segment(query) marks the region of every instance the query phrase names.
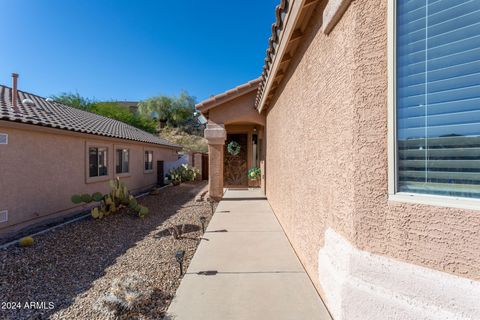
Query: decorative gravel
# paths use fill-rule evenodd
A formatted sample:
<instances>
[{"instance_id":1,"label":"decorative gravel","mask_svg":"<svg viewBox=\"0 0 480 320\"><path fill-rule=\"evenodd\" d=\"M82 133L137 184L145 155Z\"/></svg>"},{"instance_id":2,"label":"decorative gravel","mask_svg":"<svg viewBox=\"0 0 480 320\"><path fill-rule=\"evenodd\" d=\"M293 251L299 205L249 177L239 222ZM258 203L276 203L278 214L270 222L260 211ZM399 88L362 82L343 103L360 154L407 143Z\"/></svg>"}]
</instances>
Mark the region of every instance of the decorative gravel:
<instances>
[{"instance_id":1,"label":"decorative gravel","mask_svg":"<svg viewBox=\"0 0 480 320\"><path fill-rule=\"evenodd\" d=\"M24 248L12 246L0 251L0 319L104 319L109 318L96 309L95 305L109 290L115 280L133 274L138 275L147 280L149 296L147 303L143 305L140 316L132 317L136 319L160 319L165 312L180 282L178 264L175 258L176 250L185 250L184 271L187 268L201 238L202 232L199 217L206 216L208 225L211 215L210 203L195 201L195 196L207 186L203 182L163 188L158 195L150 195L138 200L140 204L147 206L150 210L149 215L143 219L124 213L118 213L101 220L85 219L35 237L34 247ZM186 224L184 236L176 241L168 231L168 226Z\"/></svg>"}]
</instances>

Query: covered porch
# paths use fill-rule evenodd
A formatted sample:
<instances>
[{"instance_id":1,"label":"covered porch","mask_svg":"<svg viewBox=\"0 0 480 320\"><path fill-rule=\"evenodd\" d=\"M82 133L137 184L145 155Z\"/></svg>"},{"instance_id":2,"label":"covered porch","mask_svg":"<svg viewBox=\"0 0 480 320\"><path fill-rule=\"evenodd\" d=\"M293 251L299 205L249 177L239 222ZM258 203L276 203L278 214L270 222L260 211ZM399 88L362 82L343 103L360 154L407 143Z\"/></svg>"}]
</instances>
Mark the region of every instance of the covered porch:
<instances>
[{"instance_id":1,"label":"covered porch","mask_svg":"<svg viewBox=\"0 0 480 320\"><path fill-rule=\"evenodd\" d=\"M208 120L205 135L209 145L209 196L217 201L222 198L224 188L260 188L264 194L265 188L265 132L265 115L258 112L254 106L259 80L256 79L226 92L215 96L195 106ZM247 173L256 168L260 169L261 173L255 180Z\"/></svg>"}]
</instances>

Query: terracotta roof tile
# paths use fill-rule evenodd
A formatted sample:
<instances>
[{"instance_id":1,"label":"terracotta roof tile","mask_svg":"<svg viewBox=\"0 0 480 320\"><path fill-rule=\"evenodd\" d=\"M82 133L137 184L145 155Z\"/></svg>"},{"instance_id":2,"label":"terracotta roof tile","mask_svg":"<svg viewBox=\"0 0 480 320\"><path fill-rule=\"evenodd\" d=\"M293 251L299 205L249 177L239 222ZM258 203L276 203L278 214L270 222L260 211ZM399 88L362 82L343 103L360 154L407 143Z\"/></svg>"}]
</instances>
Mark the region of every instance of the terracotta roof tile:
<instances>
[{"instance_id":1,"label":"terracotta roof tile","mask_svg":"<svg viewBox=\"0 0 480 320\"><path fill-rule=\"evenodd\" d=\"M166 140L120 121L105 117L61 104L57 102L50 101L38 96L18 90L17 108L13 108L11 100L12 89L6 86L0 85L0 120L13 121L56 128L66 130L122 139L178 148L182 147ZM28 106L21 103L25 99L29 99L33 101L36 106Z\"/></svg>"},{"instance_id":2,"label":"terracotta roof tile","mask_svg":"<svg viewBox=\"0 0 480 320\"><path fill-rule=\"evenodd\" d=\"M257 89L261 80L262 79L258 78L221 93L202 101L203 102L197 103L195 107L202 112L206 111L220 104L230 100L247 92Z\"/></svg>"}]
</instances>

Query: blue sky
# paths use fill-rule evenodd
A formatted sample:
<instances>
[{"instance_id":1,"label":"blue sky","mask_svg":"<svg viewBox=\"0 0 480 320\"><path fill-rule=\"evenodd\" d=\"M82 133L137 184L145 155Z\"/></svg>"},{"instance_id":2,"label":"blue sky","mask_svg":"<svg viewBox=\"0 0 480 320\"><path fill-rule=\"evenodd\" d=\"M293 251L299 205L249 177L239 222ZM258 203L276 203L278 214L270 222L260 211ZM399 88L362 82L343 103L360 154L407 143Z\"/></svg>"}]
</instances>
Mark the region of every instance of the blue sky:
<instances>
[{"instance_id":1,"label":"blue sky","mask_svg":"<svg viewBox=\"0 0 480 320\"><path fill-rule=\"evenodd\" d=\"M0 34L2 41L0 52L0 84L11 86L10 73L15 72L20 74L19 89L45 96L66 92L77 92L84 96L101 100L139 100L160 94L174 95L184 89L201 100L239 85L260 75L271 30L271 24L275 21L274 9L279 0L209 1L113 0L78 1L72 0L0 0L2 4L2 16L0 20Z\"/></svg>"}]
</instances>

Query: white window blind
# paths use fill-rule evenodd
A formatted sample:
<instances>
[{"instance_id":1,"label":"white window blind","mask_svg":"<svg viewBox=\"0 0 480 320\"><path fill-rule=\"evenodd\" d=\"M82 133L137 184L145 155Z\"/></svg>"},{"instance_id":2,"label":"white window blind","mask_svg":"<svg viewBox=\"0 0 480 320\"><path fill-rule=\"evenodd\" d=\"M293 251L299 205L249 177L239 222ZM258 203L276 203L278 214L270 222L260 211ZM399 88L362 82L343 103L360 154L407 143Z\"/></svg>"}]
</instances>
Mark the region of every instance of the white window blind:
<instances>
[{"instance_id":1,"label":"white window blind","mask_svg":"<svg viewBox=\"0 0 480 320\"><path fill-rule=\"evenodd\" d=\"M397 191L404 192L434 194L461 197L480 198L480 0L461 1L457 0L397 0L396 69L397 161Z\"/></svg>"}]
</instances>

